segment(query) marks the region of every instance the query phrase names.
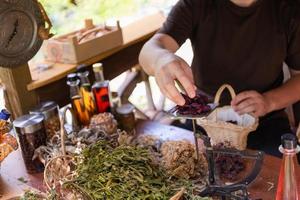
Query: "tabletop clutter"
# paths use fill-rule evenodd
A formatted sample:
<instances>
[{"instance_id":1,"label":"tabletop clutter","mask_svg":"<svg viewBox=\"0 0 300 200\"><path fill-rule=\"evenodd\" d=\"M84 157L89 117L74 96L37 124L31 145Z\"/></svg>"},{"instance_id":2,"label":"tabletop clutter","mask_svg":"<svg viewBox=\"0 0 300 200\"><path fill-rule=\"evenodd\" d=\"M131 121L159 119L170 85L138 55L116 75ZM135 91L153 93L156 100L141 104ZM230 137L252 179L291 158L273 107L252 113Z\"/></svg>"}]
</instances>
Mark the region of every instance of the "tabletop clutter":
<instances>
[{"instance_id":1,"label":"tabletop clutter","mask_svg":"<svg viewBox=\"0 0 300 200\"><path fill-rule=\"evenodd\" d=\"M186 102L185 106L176 106L170 113L170 117L192 119L194 124L198 124L202 129L194 128L195 144L185 140L173 141L163 141L155 136L140 134L135 131L136 123L133 104L123 104L117 93L110 91L109 81L104 78L102 63L97 63L92 66L95 80L91 85L88 66L84 65L78 66L76 73L72 73L67 76L67 85L69 85L71 105L62 109L53 101L44 102L32 109L29 113L14 120L12 124L8 122L9 114L5 109L0 113L0 162L11 152L18 148L15 137L9 134L13 125L22 153L24 162L28 173L44 173L45 191L26 191L20 199L154 199L168 199L172 200L187 199L205 200L210 199L250 199L247 189L248 184L255 179L260 170L263 157L262 152L250 153L246 151L247 135L258 127L258 119L248 114L240 116L229 106L219 107L220 96L226 88L230 91L231 96L235 97L235 92L231 86L225 84L218 90L212 107L207 97L200 93L193 99L184 95ZM205 151L200 151L197 144L200 139L204 140ZM71 121L72 129L67 129L67 121ZM253 158L252 165L248 163L247 158ZM246 176L252 172L252 176Z\"/></svg>"},{"instance_id":2,"label":"tabletop clutter","mask_svg":"<svg viewBox=\"0 0 300 200\"><path fill-rule=\"evenodd\" d=\"M1 164L1 163L10 153L18 148L18 145L16 139L11 135L9 133L12 127L10 123L8 121L10 117L10 113L7 110L3 109L0 113L0 166Z\"/></svg>"}]
</instances>

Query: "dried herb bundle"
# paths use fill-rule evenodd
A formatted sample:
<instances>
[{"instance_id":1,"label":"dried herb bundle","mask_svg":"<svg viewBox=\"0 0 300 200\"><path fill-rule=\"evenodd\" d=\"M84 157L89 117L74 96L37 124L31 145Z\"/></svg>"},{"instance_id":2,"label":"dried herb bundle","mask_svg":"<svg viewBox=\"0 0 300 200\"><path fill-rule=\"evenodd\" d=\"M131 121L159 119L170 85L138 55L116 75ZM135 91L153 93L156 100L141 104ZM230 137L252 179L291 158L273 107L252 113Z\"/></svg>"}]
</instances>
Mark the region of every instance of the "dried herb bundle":
<instances>
[{"instance_id":1,"label":"dried herb bundle","mask_svg":"<svg viewBox=\"0 0 300 200\"><path fill-rule=\"evenodd\" d=\"M168 141L163 143L161 149L162 159L162 167L166 170L169 175L174 176L178 178L183 178L187 179L194 178L200 179L202 178L204 183L204 181L208 171L207 166L206 158L201 153L197 162L195 146L188 141L182 140L184 141Z\"/></svg>"},{"instance_id":2,"label":"dried herb bundle","mask_svg":"<svg viewBox=\"0 0 300 200\"><path fill-rule=\"evenodd\" d=\"M142 199L157 200L161 200L168 199L176 193L183 186L189 186L193 185L188 181L183 181L177 180L175 185L161 169L153 165L151 156L148 150L140 147L130 146L121 146L114 148L106 141L100 141L94 145L87 148L83 151L83 159L76 170L77 174L77 178L73 181L65 183L66 188L76 188L80 193L85 194L90 199L108 199L121 200L125 199L138 200Z\"/></svg>"}]
</instances>

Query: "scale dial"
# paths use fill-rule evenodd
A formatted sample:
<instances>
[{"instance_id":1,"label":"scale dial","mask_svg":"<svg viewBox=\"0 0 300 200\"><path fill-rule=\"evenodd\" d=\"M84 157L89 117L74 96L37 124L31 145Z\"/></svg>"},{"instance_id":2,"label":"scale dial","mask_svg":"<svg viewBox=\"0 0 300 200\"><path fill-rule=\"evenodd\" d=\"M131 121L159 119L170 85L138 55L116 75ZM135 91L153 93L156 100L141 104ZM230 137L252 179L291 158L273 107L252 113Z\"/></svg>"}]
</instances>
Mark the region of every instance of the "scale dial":
<instances>
[{"instance_id":1,"label":"scale dial","mask_svg":"<svg viewBox=\"0 0 300 200\"><path fill-rule=\"evenodd\" d=\"M0 19L0 54L5 55L9 57L20 56L25 51L33 45L34 38L36 37L36 25L32 19L33 18L26 13L21 11L14 10L2 15Z\"/></svg>"},{"instance_id":2,"label":"scale dial","mask_svg":"<svg viewBox=\"0 0 300 200\"><path fill-rule=\"evenodd\" d=\"M7 67L13 67L18 66L24 64L30 60L37 52L40 48L42 43L42 39L38 36L38 28L45 25L40 10L36 1L30 0L7 0L0 4L0 66Z\"/></svg>"}]
</instances>

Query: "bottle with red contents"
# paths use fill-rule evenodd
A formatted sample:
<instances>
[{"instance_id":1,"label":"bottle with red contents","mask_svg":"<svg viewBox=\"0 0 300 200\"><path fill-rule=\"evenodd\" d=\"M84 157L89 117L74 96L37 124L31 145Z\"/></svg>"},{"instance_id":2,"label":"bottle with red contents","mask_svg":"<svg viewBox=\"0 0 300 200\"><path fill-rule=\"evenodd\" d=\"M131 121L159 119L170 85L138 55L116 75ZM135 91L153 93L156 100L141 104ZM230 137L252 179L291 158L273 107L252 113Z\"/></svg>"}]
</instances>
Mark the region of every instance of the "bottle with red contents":
<instances>
[{"instance_id":1,"label":"bottle with red contents","mask_svg":"<svg viewBox=\"0 0 300 200\"><path fill-rule=\"evenodd\" d=\"M283 153L283 157L280 171L277 189L276 200L300 200L300 190L299 185L300 183L296 183L299 179L299 171L297 171L297 161L296 154L300 152L300 148L297 144L297 139L295 135L291 134L286 134L282 136L282 144L279 148L279 150Z\"/></svg>"},{"instance_id":2,"label":"bottle with red contents","mask_svg":"<svg viewBox=\"0 0 300 200\"><path fill-rule=\"evenodd\" d=\"M95 82L92 87L92 90L96 104L97 110L98 113L109 112L110 112L110 98L109 81L104 79L103 71L103 67L102 63L96 63L93 65L93 69L95 77Z\"/></svg>"}]
</instances>

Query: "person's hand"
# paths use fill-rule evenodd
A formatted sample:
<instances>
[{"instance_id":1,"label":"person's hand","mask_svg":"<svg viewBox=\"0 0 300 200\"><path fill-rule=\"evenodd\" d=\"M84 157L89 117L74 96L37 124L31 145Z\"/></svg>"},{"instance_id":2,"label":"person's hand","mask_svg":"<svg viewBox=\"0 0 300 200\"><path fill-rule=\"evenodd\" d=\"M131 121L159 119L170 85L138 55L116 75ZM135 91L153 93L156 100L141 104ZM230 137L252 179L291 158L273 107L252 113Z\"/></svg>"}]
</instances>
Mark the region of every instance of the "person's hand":
<instances>
[{"instance_id":1,"label":"person's hand","mask_svg":"<svg viewBox=\"0 0 300 200\"><path fill-rule=\"evenodd\" d=\"M184 105L185 101L183 97L178 90L175 85L175 80L179 81L185 91L190 98L194 98L196 94L196 87L194 83L193 75L191 69L187 63L183 59L171 53L170 54L162 55L161 59L156 63L155 74L155 78L158 85L161 91L165 96L178 105Z\"/></svg>"},{"instance_id":2,"label":"person's hand","mask_svg":"<svg viewBox=\"0 0 300 200\"><path fill-rule=\"evenodd\" d=\"M272 103L266 96L255 91L244 91L246 92L242 92L235 97L231 102L231 105L236 112L241 115L246 113L253 114L253 116L257 117L261 117L265 115L271 111L271 107Z\"/></svg>"}]
</instances>

